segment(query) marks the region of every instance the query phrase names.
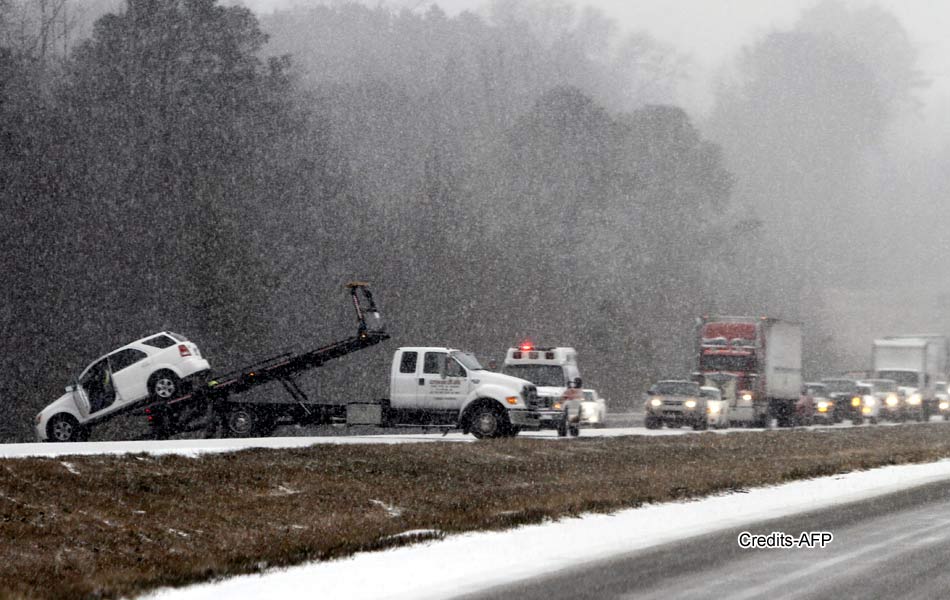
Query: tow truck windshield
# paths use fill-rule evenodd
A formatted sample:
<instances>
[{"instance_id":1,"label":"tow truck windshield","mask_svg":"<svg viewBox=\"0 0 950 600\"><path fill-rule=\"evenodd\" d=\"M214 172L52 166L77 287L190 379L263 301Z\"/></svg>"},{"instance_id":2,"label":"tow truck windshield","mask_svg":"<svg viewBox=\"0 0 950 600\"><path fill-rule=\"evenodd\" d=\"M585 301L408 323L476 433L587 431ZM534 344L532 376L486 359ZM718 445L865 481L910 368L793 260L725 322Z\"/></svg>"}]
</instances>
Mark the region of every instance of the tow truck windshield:
<instances>
[{"instance_id":1,"label":"tow truck windshield","mask_svg":"<svg viewBox=\"0 0 950 600\"><path fill-rule=\"evenodd\" d=\"M454 351L450 355L454 358L468 370L484 370L484 369L474 355L466 352Z\"/></svg>"}]
</instances>

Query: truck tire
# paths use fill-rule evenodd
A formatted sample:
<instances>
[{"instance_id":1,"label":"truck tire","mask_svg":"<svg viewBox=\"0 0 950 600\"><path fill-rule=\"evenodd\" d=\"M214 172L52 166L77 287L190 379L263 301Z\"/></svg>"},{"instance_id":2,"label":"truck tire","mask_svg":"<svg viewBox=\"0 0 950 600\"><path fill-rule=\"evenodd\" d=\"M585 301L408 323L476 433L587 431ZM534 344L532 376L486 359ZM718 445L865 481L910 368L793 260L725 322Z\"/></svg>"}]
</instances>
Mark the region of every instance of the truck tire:
<instances>
[{"instance_id":1,"label":"truck tire","mask_svg":"<svg viewBox=\"0 0 950 600\"><path fill-rule=\"evenodd\" d=\"M644 422L646 429L650 429L653 430L658 429L662 426L662 422L658 418L654 417L646 417Z\"/></svg>"},{"instance_id":2,"label":"truck tire","mask_svg":"<svg viewBox=\"0 0 950 600\"><path fill-rule=\"evenodd\" d=\"M254 411L244 406L239 405L229 409L224 419L225 433L227 437L252 437L256 434L258 423L258 416Z\"/></svg>"},{"instance_id":3,"label":"truck tire","mask_svg":"<svg viewBox=\"0 0 950 600\"><path fill-rule=\"evenodd\" d=\"M568 427L569 433L571 437L578 437L580 432L580 430L579 425L574 424L576 425L571 425Z\"/></svg>"},{"instance_id":4,"label":"truck tire","mask_svg":"<svg viewBox=\"0 0 950 600\"><path fill-rule=\"evenodd\" d=\"M557 429L557 433L559 437L566 437L568 434L568 426L565 420L561 419L558 423L556 429Z\"/></svg>"},{"instance_id":5,"label":"truck tire","mask_svg":"<svg viewBox=\"0 0 950 600\"><path fill-rule=\"evenodd\" d=\"M82 436L81 428L75 418L68 414L58 414L51 418L47 424L47 440L54 442L72 442L81 441Z\"/></svg>"},{"instance_id":6,"label":"truck tire","mask_svg":"<svg viewBox=\"0 0 950 600\"><path fill-rule=\"evenodd\" d=\"M694 423L693 425L693 429L697 431L707 430L708 426L708 422L704 420L703 421Z\"/></svg>"},{"instance_id":7,"label":"truck tire","mask_svg":"<svg viewBox=\"0 0 950 600\"><path fill-rule=\"evenodd\" d=\"M506 414L500 409L490 405L484 405L475 409L470 419L470 432L478 439L489 439L503 437L510 430L511 426Z\"/></svg>"}]
</instances>

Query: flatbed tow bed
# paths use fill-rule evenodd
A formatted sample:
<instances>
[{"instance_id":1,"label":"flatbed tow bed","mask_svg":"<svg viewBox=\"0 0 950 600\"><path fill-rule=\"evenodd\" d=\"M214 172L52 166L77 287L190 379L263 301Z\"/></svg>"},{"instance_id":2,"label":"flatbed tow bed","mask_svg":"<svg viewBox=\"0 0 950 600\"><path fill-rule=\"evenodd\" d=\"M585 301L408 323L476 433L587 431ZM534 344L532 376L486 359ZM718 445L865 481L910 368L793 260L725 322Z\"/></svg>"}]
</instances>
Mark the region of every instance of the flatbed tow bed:
<instances>
[{"instance_id":1,"label":"flatbed tow bed","mask_svg":"<svg viewBox=\"0 0 950 600\"><path fill-rule=\"evenodd\" d=\"M151 401L144 409L153 438L162 439L181 433L204 429L205 437L269 435L277 425L283 423L308 424L326 424L346 421L346 405L312 402L294 380L298 374L323 366L326 362L381 343L390 337L385 331L373 297L366 282L353 282L346 285L354 305L358 321L357 335L308 351L297 354L288 353L266 359L220 376L214 376L187 394L168 400ZM278 380L290 396L293 402L241 402L231 398L258 386Z\"/></svg>"}]
</instances>

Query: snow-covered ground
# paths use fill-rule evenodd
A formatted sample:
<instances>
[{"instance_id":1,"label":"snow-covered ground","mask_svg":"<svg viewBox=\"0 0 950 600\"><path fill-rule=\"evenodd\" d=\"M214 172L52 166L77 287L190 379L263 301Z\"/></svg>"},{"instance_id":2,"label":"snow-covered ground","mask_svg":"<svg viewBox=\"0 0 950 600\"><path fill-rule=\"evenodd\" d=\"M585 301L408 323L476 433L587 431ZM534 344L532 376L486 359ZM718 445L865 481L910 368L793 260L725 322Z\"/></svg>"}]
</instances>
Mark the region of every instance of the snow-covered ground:
<instances>
[{"instance_id":1,"label":"snow-covered ground","mask_svg":"<svg viewBox=\"0 0 950 600\"><path fill-rule=\"evenodd\" d=\"M0 458L37 457L51 457L71 455L146 453L154 455L175 454L189 456L207 453L219 453L251 448L297 448L320 444L390 444L446 442L475 442L474 436L455 432L444 435L434 432L419 434L353 435L276 437L237 439L197 439L118 441L102 441L67 443L34 443L0 444ZM690 428L648 430L642 427L626 427L602 429L582 429L581 437L610 437L636 435L643 436L657 436L680 435L696 433ZM547 430L536 432L523 432L520 437L535 439L568 441L567 437L560 439L554 431ZM733 428L711 431L718 434L729 434L764 430L759 429ZM831 431L851 427L848 423L831 426L815 426L807 428L819 431ZM890 423L877 426L895 425Z\"/></svg>"},{"instance_id":2,"label":"snow-covered ground","mask_svg":"<svg viewBox=\"0 0 950 600\"><path fill-rule=\"evenodd\" d=\"M873 497L944 479L950 479L950 459L934 463L888 467L756 489L694 501L660 504L603 515L591 515L505 531L454 535L441 540L386 551L363 553L344 560L309 564L259 575L238 577L214 583L159 591L149 597L158 600L185 600L263 598L310 598L316 594L322 599L414 599L447 598L543 574L685 538L752 523Z\"/></svg>"}]
</instances>

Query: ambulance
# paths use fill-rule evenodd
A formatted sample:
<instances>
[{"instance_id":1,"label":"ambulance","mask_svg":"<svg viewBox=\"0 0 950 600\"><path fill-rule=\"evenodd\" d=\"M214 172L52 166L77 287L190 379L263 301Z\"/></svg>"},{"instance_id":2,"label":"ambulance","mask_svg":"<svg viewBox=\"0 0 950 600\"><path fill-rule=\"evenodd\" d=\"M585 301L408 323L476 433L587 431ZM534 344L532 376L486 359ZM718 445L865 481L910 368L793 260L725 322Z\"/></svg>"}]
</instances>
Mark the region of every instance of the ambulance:
<instances>
[{"instance_id":1,"label":"ambulance","mask_svg":"<svg viewBox=\"0 0 950 600\"><path fill-rule=\"evenodd\" d=\"M541 429L556 429L561 437L570 434L576 437L579 433L579 426L581 415L581 405L584 398L582 391L582 382L578 366L576 349L569 347L536 347L529 341L507 350L502 373L526 380L534 384L537 389Z\"/></svg>"}]
</instances>

